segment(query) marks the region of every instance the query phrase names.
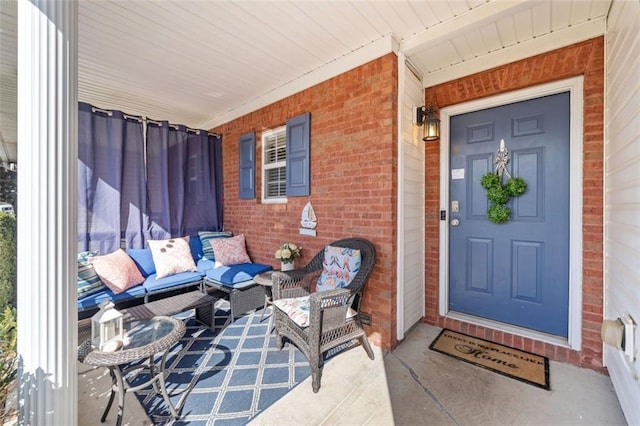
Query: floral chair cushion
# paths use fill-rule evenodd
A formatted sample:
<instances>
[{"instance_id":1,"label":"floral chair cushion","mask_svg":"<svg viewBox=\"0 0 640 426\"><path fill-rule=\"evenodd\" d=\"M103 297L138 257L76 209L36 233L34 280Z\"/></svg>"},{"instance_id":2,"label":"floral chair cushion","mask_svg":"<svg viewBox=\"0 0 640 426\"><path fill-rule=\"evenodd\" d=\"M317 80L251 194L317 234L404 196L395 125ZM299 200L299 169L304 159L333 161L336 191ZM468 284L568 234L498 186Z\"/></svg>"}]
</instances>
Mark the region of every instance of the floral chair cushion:
<instances>
[{"instance_id":1,"label":"floral chair cushion","mask_svg":"<svg viewBox=\"0 0 640 426\"><path fill-rule=\"evenodd\" d=\"M323 270L318 280L316 289L318 292L342 288L348 286L360 269L361 261L361 254L359 250L348 248L330 246L326 246L324 250Z\"/></svg>"},{"instance_id":2,"label":"floral chair cushion","mask_svg":"<svg viewBox=\"0 0 640 426\"><path fill-rule=\"evenodd\" d=\"M310 306L309 296L302 296L304 297L281 299L275 300L272 304L289 316L296 324L303 328L309 326ZM348 308L346 319L356 316L356 311L350 308Z\"/></svg>"}]
</instances>

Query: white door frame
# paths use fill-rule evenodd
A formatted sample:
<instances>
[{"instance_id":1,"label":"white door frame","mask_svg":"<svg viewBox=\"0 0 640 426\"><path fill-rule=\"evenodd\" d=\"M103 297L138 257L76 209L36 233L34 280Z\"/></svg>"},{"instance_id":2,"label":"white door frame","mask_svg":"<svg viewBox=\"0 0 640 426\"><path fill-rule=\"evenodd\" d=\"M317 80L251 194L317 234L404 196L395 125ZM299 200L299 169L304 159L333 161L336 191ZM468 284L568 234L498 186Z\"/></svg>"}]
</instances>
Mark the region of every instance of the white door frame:
<instances>
[{"instance_id":1,"label":"white door frame","mask_svg":"<svg viewBox=\"0 0 640 426\"><path fill-rule=\"evenodd\" d=\"M440 109L441 127L440 152L440 209L447 212L447 220L440 220L439 291L439 315L446 317L569 348L575 350L581 350L582 308L582 184L583 172L582 168L583 152L583 77L579 76L544 84L447 107ZM570 91L570 137L569 240L569 277L568 338L559 337L491 320L457 312L449 311L449 255L449 197L450 117L456 115L559 93Z\"/></svg>"}]
</instances>

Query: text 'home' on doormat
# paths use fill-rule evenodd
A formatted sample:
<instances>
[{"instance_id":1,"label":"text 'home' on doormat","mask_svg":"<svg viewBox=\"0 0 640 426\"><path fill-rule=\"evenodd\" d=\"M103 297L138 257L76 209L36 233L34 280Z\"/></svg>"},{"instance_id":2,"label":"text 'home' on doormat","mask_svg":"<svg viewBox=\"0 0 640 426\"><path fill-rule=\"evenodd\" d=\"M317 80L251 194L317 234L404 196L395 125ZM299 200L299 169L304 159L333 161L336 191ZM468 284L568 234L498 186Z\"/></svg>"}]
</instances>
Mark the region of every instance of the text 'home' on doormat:
<instances>
[{"instance_id":1,"label":"text 'home' on doormat","mask_svg":"<svg viewBox=\"0 0 640 426\"><path fill-rule=\"evenodd\" d=\"M437 338L429 345L430 349L453 357L509 377L549 390L549 361L547 357L541 356L528 352L509 347L446 329L444 328Z\"/></svg>"}]
</instances>

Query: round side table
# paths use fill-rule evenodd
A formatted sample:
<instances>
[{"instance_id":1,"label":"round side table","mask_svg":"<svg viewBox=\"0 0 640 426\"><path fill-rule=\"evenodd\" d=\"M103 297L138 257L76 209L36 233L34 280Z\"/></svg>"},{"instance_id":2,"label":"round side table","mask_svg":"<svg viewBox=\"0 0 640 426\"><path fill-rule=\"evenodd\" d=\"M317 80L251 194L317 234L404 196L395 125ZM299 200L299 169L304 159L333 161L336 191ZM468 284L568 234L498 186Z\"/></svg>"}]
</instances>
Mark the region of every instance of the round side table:
<instances>
[{"instance_id":1,"label":"round side table","mask_svg":"<svg viewBox=\"0 0 640 426\"><path fill-rule=\"evenodd\" d=\"M260 322L262 321L267 307L272 304L272 295L271 291L272 283L272 276L273 270L269 270L259 274L254 277L254 281L258 284L264 287L265 291L265 299L264 306L260 318Z\"/></svg>"},{"instance_id":2,"label":"round side table","mask_svg":"<svg viewBox=\"0 0 640 426\"><path fill-rule=\"evenodd\" d=\"M125 393L129 391L136 391L151 385L156 392L161 394L174 419L178 419L179 417L167 393L165 382L165 361L170 348L182 338L186 330L184 322L171 317L157 316L150 319L136 321L126 324L127 331L122 349L114 352L104 352L92 347L90 338L84 341L78 349L78 359L85 364L108 368L112 379L112 385L110 397L105 410L101 418L101 422L105 421L116 394L118 395L118 407L117 426L121 426L124 409ZM149 358L150 379L145 383L133 386L125 379L127 372L142 368L142 365L135 365L130 368L123 368L126 364L141 360ZM156 354L161 354L159 365L156 359Z\"/></svg>"}]
</instances>

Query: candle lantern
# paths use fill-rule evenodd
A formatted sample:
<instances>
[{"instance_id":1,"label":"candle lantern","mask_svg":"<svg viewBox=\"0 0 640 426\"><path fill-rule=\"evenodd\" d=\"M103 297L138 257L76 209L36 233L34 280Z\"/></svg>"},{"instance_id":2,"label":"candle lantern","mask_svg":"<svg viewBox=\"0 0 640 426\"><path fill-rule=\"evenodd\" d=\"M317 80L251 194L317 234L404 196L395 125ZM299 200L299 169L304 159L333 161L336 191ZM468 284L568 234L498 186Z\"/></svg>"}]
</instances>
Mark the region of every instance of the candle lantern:
<instances>
[{"instance_id":1,"label":"candle lantern","mask_svg":"<svg viewBox=\"0 0 640 426\"><path fill-rule=\"evenodd\" d=\"M104 350L107 345L110 347L119 347L122 342L124 337L123 320L123 315L114 308L113 302L109 301L105 301L100 304L100 309L92 318L92 344L100 350Z\"/></svg>"}]
</instances>

